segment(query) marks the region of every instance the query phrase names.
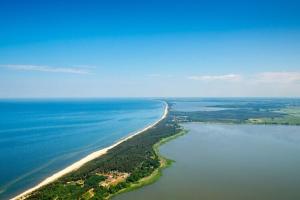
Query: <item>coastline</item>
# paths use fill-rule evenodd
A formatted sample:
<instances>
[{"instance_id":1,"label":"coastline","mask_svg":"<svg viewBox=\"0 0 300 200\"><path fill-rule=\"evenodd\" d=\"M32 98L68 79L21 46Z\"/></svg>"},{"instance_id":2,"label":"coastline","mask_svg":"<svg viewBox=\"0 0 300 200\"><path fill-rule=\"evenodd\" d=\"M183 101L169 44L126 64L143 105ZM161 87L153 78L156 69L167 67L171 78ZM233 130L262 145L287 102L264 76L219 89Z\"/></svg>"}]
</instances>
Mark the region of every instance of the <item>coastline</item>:
<instances>
[{"instance_id":1,"label":"coastline","mask_svg":"<svg viewBox=\"0 0 300 200\"><path fill-rule=\"evenodd\" d=\"M153 145L153 151L154 149L156 155L158 156L160 161L160 165L153 173L148 176L141 179L137 182L132 184L128 187L121 190L116 193L111 195L106 198L109 199L110 199L120 194L132 191L138 189L147 185L153 184L155 182L162 176L162 170L171 166L173 162L175 162L176 161L167 158L160 154L159 149L159 147L170 141L187 134L188 131L186 130L182 130L182 131L176 134L166 138L161 139L160 141Z\"/></svg>"},{"instance_id":2,"label":"coastline","mask_svg":"<svg viewBox=\"0 0 300 200\"><path fill-rule=\"evenodd\" d=\"M12 198L10 199L13 200L25 199L28 195L42 187L47 185L55 181L65 175L78 169L88 162L93 160L105 154L111 149L112 149L122 143L134 137L135 136L140 134L155 126L156 125L164 119L165 119L168 113L169 108L168 104L164 101L163 102L165 105L164 112L160 119L157 120L157 121L141 130L137 131L130 135L107 147L91 153L85 157L76 162L61 170L57 172L45 179L35 186L31 188Z\"/></svg>"}]
</instances>

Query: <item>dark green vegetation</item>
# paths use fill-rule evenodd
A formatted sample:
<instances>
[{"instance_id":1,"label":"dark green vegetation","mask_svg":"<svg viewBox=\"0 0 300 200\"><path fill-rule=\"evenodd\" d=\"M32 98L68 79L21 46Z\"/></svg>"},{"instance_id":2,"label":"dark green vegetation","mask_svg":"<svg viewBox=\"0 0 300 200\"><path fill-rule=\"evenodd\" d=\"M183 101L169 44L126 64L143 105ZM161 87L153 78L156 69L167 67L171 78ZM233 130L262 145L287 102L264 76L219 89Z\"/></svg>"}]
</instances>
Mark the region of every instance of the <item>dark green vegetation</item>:
<instances>
[{"instance_id":1,"label":"dark green vegetation","mask_svg":"<svg viewBox=\"0 0 300 200\"><path fill-rule=\"evenodd\" d=\"M246 122L248 119L253 118L260 118L264 117L268 118L281 117L285 114L277 113L275 113L267 111L259 111L244 109L239 109L235 110L230 110L210 111L206 111L184 112L172 112L172 115L179 117L180 115L184 120L184 116L186 116L186 120L189 121L212 122L220 122L239 123Z\"/></svg>"},{"instance_id":2,"label":"dark green vegetation","mask_svg":"<svg viewBox=\"0 0 300 200\"><path fill-rule=\"evenodd\" d=\"M164 138L172 136L180 132L181 129L169 116L154 127L124 142L112 149L106 154L86 164L78 170L69 174L50 184L36 191L26 198L31 200L36 199L105 199L125 188L130 187L130 185L135 183L139 180L152 174L160 165L160 161L159 157L153 148L154 145ZM101 186L100 183L108 178L104 174L115 171L130 174L129 177L120 182L113 184L108 187Z\"/></svg>"},{"instance_id":3,"label":"dark green vegetation","mask_svg":"<svg viewBox=\"0 0 300 200\"><path fill-rule=\"evenodd\" d=\"M175 110L170 113L171 116L176 118L179 122L205 122L228 123L240 123L263 124L270 124L293 125L300 125L300 99L252 99L191 99L182 101L185 103L191 101L194 105L197 101L201 107L201 109L199 105L199 109L195 108L195 111L187 111L181 110L177 111ZM180 99L178 100L173 100L172 103L174 104L182 102ZM202 108L212 108L217 109L210 111Z\"/></svg>"}]
</instances>

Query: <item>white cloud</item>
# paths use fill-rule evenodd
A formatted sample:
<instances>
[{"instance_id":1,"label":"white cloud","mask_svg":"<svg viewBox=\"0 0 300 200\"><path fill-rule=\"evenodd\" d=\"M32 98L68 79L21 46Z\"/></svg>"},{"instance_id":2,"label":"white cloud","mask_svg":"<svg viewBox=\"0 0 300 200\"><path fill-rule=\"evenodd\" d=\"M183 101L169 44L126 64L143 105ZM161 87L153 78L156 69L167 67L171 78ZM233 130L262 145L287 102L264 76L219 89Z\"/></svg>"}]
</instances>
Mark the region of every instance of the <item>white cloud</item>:
<instances>
[{"instance_id":1,"label":"white cloud","mask_svg":"<svg viewBox=\"0 0 300 200\"><path fill-rule=\"evenodd\" d=\"M146 76L151 77L161 77L161 74L149 74Z\"/></svg>"},{"instance_id":2,"label":"white cloud","mask_svg":"<svg viewBox=\"0 0 300 200\"><path fill-rule=\"evenodd\" d=\"M0 67L9 68L7 69L22 71L36 71L45 72L58 73L62 73L79 74L88 74L90 73L88 70L80 68L70 67L55 67L36 65L15 65L9 64L7 65L0 65Z\"/></svg>"},{"instance_id":3,"label":"white cloud","mask_svg":"<svg viewBox=\"0 0 300 200\"><path fill-rule=\"evenodd\" d=\"M171 74L148 74L145 76L152 78L170 78L174 76Z\"/></svg>"},{"instance_id":4,"label":"white cloud","mask_svg":"<svg viewBox=\"0 0 300 200\"><path fill-rule=\"evenodd\" d=\"M208 81L240 81L242 78L242 76L238 74L226 74L224 75L208 75L194 76L190 76L187 78L193 80Z\"/></svg>"},{"instance_id":5,"label":"white cloud","mask_svg":"<svg viewBox=\"0 0 300 200\"><path fill-rule=\"evenodd\" d=\"M247 74L236 74L214 75L190 76L186 78L199 81L199 84L190 85L187 87L195 87L193 91L198 93L199 96L278 96L289 96L291 97L300 96L300 72L291 72L293 71L285 72L272 71L270 72L263 72Z\"/></svg>"},{"instance_id":6,"label":"white cloud","mask_svg":"<svg viewBox=\"0 0 300 200\"><path fill-rule=\"evenodd\" d=\"M274 82L287 83L300 82L300 72L263 72L265 73L260 73L255 75L254 79L259 82L270 83L270 82Z\"/></svg>"},{"instance_id":7,"label":"white cloud","mask_svg":"<svg viewBox=\"0 0 300 200\"><path fill-rule=\"evenodd\" d=\"M287 83L300 83L300 72L261 72L263 73L258 73L250 75L243 74L243 75L238 74L234 74L214 75L210 75L190 76L186 78L193 80L208 81L242 81L246 83Z\"/></svg>"}]
</instances>

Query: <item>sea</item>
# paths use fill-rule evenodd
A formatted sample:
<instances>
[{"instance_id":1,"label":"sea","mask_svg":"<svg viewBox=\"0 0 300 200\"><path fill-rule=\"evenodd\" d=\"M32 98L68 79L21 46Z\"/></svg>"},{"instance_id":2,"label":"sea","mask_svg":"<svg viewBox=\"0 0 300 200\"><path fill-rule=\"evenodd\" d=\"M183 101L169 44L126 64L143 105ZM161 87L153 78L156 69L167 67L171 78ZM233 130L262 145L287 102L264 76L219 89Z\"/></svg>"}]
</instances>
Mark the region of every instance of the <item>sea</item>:
<instances>
[{"instance_id":1,"label":"sea","mask_svg":"<svg viewBox=\"0 0 300 200\"><path fill-rule=\"evenodd\" d=\"M165 105L162 101L150 99L122 99L106 98L104 99L10 99L0 100L0 199L8 199L34 186L49 176L61 170L91 153L111 145L119 140L156 122L163 114Z\"/></svg>"}]
</instances>

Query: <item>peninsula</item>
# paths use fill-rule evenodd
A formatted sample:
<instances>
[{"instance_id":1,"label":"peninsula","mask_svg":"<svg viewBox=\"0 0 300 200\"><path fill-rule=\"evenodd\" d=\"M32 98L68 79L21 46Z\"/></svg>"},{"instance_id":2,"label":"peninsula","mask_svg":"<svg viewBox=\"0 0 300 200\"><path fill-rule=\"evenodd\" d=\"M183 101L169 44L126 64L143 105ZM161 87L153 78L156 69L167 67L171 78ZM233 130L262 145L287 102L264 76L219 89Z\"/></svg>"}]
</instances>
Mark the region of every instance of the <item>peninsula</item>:
<instances>
[{"instance_id":1,"label":"peninsula","mask_svg":"<svg viewBox=\"0 0 300 200\"><path fill-rule=\"evenodd\" d=\"M169 162L158 154L157 147L160 141L164 141L168 138L174 136L183 132L179 125L168 116L169 105L165 102L165 109L161 118L153 124L127 137L108 147L92 153L84 158L49 177L36 186L28 190L13 198L14 200L21 199L107 199L120 192L139 187L149 182L159 175L159 169L166 166Z\"/></svg>"}]
</instances>

